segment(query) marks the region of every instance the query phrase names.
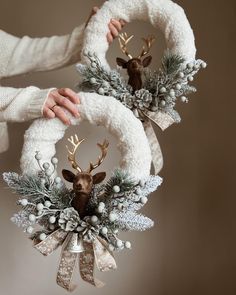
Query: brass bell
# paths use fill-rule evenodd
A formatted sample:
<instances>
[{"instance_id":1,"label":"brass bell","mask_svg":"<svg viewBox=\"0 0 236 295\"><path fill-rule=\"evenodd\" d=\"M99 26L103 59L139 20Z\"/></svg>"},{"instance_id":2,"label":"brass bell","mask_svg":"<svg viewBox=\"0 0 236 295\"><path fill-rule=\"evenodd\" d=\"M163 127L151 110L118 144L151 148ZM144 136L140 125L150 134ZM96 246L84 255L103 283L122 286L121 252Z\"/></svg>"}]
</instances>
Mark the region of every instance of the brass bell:
<instances>
[{"instance_id":1,"label":"brass bell","mask_svg":"<svg viewBox=\"0 0 236 295\"><path fill-rule=\"evenodd\" d=\"M68 235L68 241L65 246L64 251L67 251L73 253L80 253L84 251L83 242L82 238L80 237L78 233L72 233Z\"/></svg>"}]
</instances>

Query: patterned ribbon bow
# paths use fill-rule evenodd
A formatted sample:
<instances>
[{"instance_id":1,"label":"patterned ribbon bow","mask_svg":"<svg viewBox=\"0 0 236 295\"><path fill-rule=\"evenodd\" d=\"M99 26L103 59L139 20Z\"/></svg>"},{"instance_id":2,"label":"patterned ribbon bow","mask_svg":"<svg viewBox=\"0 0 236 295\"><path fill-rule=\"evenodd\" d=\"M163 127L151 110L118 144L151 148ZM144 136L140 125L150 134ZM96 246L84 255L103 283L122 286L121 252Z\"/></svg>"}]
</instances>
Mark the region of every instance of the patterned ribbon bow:
<instances>
[{"instance_id":1,"label":"patterned ribbon bow","mask_svg":"<svg viewBox=\"0 0 236 295\"><path fill-rule=\"evenodd\" d=\"M57 284L70 292L74 291L76 287L72 282L72 280L77 261L78 262L82 279L96 287L102 287L105 285L94 277L94 271L95 261L99 270L103 272L113 270L117 268L115 260L112 254L107 247L107 243L100 237L95 238L93 242L83 242L78 233L68 232L60 229L55 231L43 241L35 244L35 248L42 254L45 256L52 254L58 247L62 245L61 257L57 277Z\"/></svg>"},{"instance_id":2,"label":"patterned ribbon bow","mask_svg":"<svg viewBox=\"0 0 236 295\"><path fill-rule=\"evenodd\" d=\"M148 139L151 150L152 156L152 160L154 168L155 174L156 175L159 173L163 166L163 158L161 148L151 122L155 124L163 131L173 124L175 122L173 118L169 115L167 113L161 112L155 112L145 111L145 112L140 110L139 112L141 119L142 119L145 132Z\"/></svg>"}]
</instances>

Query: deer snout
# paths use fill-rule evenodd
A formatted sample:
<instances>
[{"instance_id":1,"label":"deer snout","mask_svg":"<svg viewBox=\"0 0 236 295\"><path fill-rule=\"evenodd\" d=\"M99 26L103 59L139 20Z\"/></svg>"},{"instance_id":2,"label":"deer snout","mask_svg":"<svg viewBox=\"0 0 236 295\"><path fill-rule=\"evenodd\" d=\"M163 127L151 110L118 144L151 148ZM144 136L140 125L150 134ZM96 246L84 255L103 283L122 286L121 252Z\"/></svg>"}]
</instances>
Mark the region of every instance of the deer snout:
<instances>
[{"instance_id":1,"label":"deer snout","mask_svg":"<svg viewBox=\"0 0 236 295\"><path fill-rule=\"evenodd\" d=\"M139 60L133 60L130 66L130 69L132 73L140 73L142 69L142 66Z\"/></svg>"},{"instance_id":2,"label":"deer snout","mask_svg":"<svg viewBox=\"0 0 236 295\"><path fill-rule=\"evenodd\" d=\"M140 66L138 62L137 61L133 61L132 64L133 69L134 68L138 68Z\"/></svg>"},{"instance_id":3,"label":"deer snout","mask_svg":"<svg viewBox=\"0 0 236 295\"><path fill-rule=\"evenodd\" d=\"M81 191L82 189L82 185L83 184L79 183L75 185L75 190L77 191Z\"/></svg>"},{"instance_id":4,"label":"deer snout","mask_svg":"<svg viewBox=\"0 0 236 295\"><path fill-rule=\"evenodd\" d=\"M74 191L78 193L82 193L89 194L91 191L93 183L92 180L92 176L90 175L84 174L80 174L76 180L75 179L74 186Z\"/></svg>"}]
</instances>

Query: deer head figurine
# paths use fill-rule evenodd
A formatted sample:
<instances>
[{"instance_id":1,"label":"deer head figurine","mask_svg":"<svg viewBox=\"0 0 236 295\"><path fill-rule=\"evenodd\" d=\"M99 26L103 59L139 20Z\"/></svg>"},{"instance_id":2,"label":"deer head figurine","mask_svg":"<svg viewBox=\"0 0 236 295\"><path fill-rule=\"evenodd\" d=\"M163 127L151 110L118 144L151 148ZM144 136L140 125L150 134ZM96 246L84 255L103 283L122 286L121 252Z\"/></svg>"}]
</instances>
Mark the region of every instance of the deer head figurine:
<instances>
[{"instance_id":1,"label":"deer head figurine","mask_svg":"<svg viewBox=\"0 0 236 295\"><path fill-rule=\"evenodd\" d=\"M151 36L147 38L143 38L143 40L146 44L146 48L144 45L141 52L141 54L137 57L133 58L131 54L128 52L127 45L134 36L134 35L130 36L130 37L126 34L128 33L124 33L119 35L119 40L121 51L129 57L129 60L127 61L121 58L117 58L116 60L118 65L125 69L127 69L127 71L129 78L128 84L132 87L134 92L142 88L142 74L143 68L148 67L150 64L152 60L152 56L149 56L145 57L142 61L142 58L148 54L154 42L155 38Z\"/></svg>"},{"instance_id":2,"label":"deer head figurine","mask_svg":"<svg viewBox=\"0 0 236 295\"><path fill-rule=\"evenodd\" d=\"M75 137L71 136L68 140L72 145L73 149L71 150L67 147L69 154L68 159L72 166L78 172L75 174L68 170L62 170L62 174L65 180L69 182L73 183L73 189L75 196L71 204L78 212L81 218L86 217L86 208L88 204L93 185L100 183L104 180L106 176L106 172L100 172L92 176L92 171L101 165L103 161L106 156L109 144L108 141L104 140L103 144L97 144L101 150L102 154L99 156L96 164L91 163L87 171L83 171L80 167L76 161L76 152L81 144L85 140L79 140L76 134Z\"/></svg>"}]
</instances>

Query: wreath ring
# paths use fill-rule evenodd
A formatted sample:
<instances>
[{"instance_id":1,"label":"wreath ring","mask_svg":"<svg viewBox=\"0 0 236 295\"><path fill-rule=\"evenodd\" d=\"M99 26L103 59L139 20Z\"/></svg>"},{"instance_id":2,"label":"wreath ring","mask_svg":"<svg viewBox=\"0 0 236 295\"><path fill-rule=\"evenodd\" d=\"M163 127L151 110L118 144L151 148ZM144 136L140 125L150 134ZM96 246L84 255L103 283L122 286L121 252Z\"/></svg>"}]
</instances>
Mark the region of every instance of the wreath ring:
<instances>
[{"instance_id":1,"label":"wreath ring","mask_svg":"<svg viewBox=\"0 0 236 295\"><path fill-rule=\"evenodd\" d=\"M78 106L80 115L80 119L71 118L72 124L77 125L84 120L88 121L93 125L103 126L113 135L119 140L118 148L121 153L121 158L120 167L124 172L129 174L131 178L137 181L145 179L150 175L151 157L150 148L144 131L141 122L133 116L133 113L113 98L109 97L103 97L97 94L85 93L80 93L81 104ZM48 162L56 154L55 145L63 136L68 126L66 126L57 119L48 120L46 119L40 119L33 122L32 126L26 131L21 161L21 169L24 174L33 175L37 173L38 167L34 157L36 151L40 151L43 157L43 161Z\"/></svg>"},{"instance_id":2,"label":"wreath ring","mask_svg":"<svg viewBox=\"0 0 236 295\"><path fill-rule=\"evenodd\" d=\"M111 18L122 19L128 22L135 20L140 20L149 21L155 28L159 28L165 35L167 46L172 53L183 57L189 62L195 59L196 50L195 46L194 35L188 20L182 7L169 0L133 0L135 1L123 0L118 1L114 0L110 0L105 2L99 11L93 17L89 23L85 31L83 49L82 51L95 53L103 66L109 68L109 66L105 56L108 49L108 44L106 38L108 31L107 25ZM86 55L84 59L86 62Z\"/></svg>"}]
</instances>

